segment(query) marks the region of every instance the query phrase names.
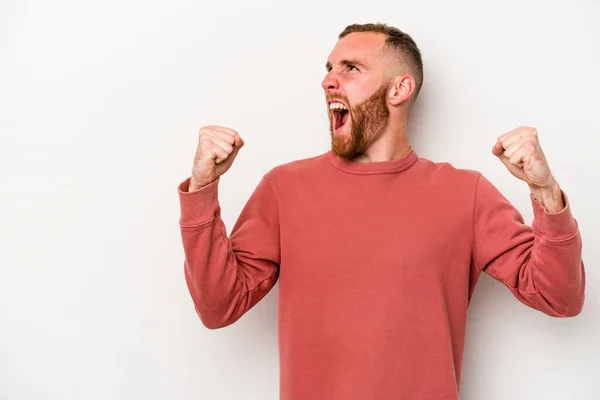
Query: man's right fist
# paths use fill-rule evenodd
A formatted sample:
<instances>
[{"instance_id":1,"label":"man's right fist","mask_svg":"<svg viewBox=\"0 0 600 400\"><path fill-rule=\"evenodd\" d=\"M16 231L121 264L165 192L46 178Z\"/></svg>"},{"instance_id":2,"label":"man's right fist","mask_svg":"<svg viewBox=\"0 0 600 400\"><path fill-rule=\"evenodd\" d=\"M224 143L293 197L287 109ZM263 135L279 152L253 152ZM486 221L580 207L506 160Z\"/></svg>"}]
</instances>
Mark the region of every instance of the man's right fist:
<instances>
[{"instance_id":1,"label":"man's right fist","mask_svg":"<svg viewBox=\"0 0 600 400\"><path fill-rule=\"evenodd\" d=\"M197 190L207 185L215 180L223 174L229 169L238 153L244 142L237 132L228 128L217 126L207 126L200 129L198 146L196 151L189 189L190 192Z\"/></svg>"}]
</instances>

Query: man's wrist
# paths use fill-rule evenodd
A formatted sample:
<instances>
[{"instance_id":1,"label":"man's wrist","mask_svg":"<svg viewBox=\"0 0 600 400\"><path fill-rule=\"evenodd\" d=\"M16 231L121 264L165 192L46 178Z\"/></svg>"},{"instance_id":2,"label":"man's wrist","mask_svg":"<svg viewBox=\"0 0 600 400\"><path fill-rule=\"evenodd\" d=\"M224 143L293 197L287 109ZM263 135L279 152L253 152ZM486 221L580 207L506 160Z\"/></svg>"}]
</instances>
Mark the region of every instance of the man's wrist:
<instances>
[{"instance_id":1,"label":"man's wrist","mask_svg":"<svg viewBox=\"0 0 600 400\"><path fill-rule=\"evenodd\" d=\"M190 183L187 191L190 192L194 192L199 190L203 188L207 184L201 184L203 183L196 181L192 176L190 179Z\"/></svg>"},{"instance_id":2,"label":"man's wrist","mask_svg":"<svg viewBox=\"0 0 600 400\"><path fill-rule=\"evenodd\" d=\"M565 205L564 200L562 195L562 191L560 187L555 180L550 186L542 188L530 186L530 190L533 198L545 207L546 211L549 213L556 213L564 209Z\"/></svg>"}]
</instances>

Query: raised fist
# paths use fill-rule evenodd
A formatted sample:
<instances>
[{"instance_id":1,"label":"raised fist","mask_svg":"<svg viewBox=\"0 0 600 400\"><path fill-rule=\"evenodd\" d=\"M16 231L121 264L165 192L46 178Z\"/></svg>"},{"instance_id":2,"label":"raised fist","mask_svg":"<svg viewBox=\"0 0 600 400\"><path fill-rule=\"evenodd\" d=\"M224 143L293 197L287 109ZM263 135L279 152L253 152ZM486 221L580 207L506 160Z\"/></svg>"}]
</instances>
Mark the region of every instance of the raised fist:
<instances>
[{"instance_id":1,"label":"raised fist","mask_svg":"<svg viewBox=\"0 0 600 400\"><path fill-rule=\"evenodd\" d=\"M243 140L236 131L229 128L217 126L207 126L200 129L198 146L195 155L189 191L195 191L207 185L215 180L227 171L232 164L240 149L244 144Z\"/></svg>"}]
</instances>

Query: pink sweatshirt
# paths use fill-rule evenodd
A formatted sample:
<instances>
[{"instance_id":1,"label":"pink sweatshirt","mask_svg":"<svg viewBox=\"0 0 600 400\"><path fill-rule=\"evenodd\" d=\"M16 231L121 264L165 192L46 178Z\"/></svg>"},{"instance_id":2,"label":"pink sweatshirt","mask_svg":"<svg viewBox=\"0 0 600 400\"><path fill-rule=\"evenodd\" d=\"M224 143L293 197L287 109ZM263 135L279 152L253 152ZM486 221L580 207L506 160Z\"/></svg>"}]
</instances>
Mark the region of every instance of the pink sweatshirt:
<instances>
[{"instance_id":1,"label":"pink sweatshirt","mask_svg":"<svg viewBox=\"0 0 600 400\"><path fill-rule=\"evenodd\" d=\"M582 241L565 192L565 209L549 215L541 204L531 198L534 214L532 227L525 224L521 215L486 178L476 171L455 168L447 162L437 163L418 157L413 148L399 160L370 163L347 162L331 152L278 166L265 174L242 211L228 238L219 213L218 180L196 192L188 193L189 177L178 186L181 209L180 225L185 255L185 278L198 315L206 328L217 329L234 323L263 298L279 280L278 317L280 381L280 398L284 400L422 400L458 400L468 305L481 271L503 283L521 303L555 317L575 316L580 312L584 299L585 274L581 257Z\"/></svg>"}]
</instances>

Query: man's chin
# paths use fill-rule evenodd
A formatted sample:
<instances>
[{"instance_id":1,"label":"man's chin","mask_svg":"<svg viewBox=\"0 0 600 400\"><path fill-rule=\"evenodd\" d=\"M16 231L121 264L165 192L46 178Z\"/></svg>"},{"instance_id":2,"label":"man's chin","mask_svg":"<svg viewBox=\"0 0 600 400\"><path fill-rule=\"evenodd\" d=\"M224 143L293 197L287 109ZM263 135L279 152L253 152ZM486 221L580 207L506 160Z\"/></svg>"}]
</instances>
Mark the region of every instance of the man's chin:
<instances>
[{"instance_id":1,"label":"man's chin","mask_svg":"<svg viewBox=\"0 0 600 400\"><path fill-rule=\"evenodd\" d=\"M357 156L356 155L353 148L352 143L350 143L350 138L339 135L332 138L332 146L331 146L333 153L342 158L350 160Z\"/></svg>"}]
</instances>

